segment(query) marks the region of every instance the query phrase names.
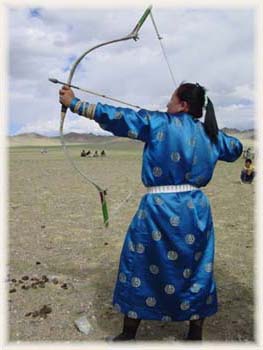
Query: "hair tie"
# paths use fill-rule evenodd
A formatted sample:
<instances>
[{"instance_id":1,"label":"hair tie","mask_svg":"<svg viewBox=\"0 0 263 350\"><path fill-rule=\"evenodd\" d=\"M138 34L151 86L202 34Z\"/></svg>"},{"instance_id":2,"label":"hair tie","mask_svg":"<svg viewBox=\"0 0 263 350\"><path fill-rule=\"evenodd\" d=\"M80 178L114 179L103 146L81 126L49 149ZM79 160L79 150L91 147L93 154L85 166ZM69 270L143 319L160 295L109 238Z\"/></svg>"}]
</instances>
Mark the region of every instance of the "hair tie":
<instances>
[{"instance_id":1,"label":"hair tie","mask_svg":"<svg viewBox=\"0 0 263 350\"><path fill-rule=\"evenodd\" d=\"M208 97L206 93L205 92L204 101L204 108L207 108L208 102Z\"/></svg>"},{"instance_id":2,"label":"hair tie","mask_svg":"<svg viewBox=\"0 0 263 350\"><path fill-rule=\"evenodd\" d=\"M208 102L208 97L206 93L206 92L205 90L204 99L204 108L207 108ZM200 83L195 82L197 83L195 83L196 87L202 87L198 84Z\"/></svg>"}]
</instances>

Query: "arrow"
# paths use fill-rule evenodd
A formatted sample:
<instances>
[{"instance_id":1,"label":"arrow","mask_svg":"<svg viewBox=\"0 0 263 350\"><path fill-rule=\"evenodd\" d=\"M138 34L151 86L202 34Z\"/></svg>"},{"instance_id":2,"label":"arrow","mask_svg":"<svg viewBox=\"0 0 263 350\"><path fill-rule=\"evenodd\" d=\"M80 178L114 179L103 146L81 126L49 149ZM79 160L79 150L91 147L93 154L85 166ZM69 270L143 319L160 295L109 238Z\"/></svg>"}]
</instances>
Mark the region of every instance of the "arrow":
<instances>
[{"instance_id":1,"label":"arrow","mask_svg":"<svg viewBox=\"0 0 263 350\"><path fill-rule=\"evenodd\" d=\"M60 81L58 79L52 78L47 79L54 84L59 84L68 86L75 89L82 91L89 94L97 96L114 101L120 103L133 107L139 109L141 109L141 107L136 105L134 105L125 101L118 99L96 92L79 87L75 85Z\"/></svg>"}]
</instances>

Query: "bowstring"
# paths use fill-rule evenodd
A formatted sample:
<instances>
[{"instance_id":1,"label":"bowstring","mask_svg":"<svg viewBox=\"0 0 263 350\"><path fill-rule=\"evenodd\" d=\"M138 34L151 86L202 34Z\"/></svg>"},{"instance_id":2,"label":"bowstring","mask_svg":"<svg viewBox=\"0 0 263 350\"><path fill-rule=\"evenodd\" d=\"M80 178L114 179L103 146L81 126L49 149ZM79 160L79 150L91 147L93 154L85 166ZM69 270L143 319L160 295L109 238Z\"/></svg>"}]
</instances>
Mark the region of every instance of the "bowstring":
<instances>
[{"instance_id":1,"label":"bowstring","mask_svg":"<svg viewBox=\"0 0 263 350\"><path fill-rule=\"evenodd\" d=\"M162 42L162 38L163 39L160 35L158 30L157 27L156 23L153 17L152 10L150 13L150 17L154 28L158 39L160 44L163 55L168 67L170 74L172 80L176 88L177 86L177 84L174 76L173 71L169 62L168 56L167 56L165 48Z\"/></svg>"},{"instance_id":2,"label":"bowstring","mask_svg":"<svg viewBox=\"0 0 263 350\"><path fill-rule=\"evenodd\" d=\"M162 42L162 38L158 30L157 25L155 21L151 10L150 14L149 14L155 31L161 47L161 50L163 54L165 60L169 71L170 72L170 76L172 80L175 87L177 87L177 84L175 79L174 74L169 61L165 48ZM123 206L124 204L129 202L132 197L134 197L134 194L138 191L132 190L134 191L130 191L130 192L126 198L116 207L112 210L111 215L111 217L113 217L117 214L118 214L120 210Z\"/></svg>"},{"instance_id":3,"label":"bowstring","mask_svg":"<svg viewBox=\"0 0 263 350\"><path fill-rule=\"evenodd\" d=\"M158 39L160 44L163 55L170 73L170 76L172 80L175 87L177 87L177 85L172 68L171 67L165 48L162 42L162 38L163 39L159 33L156 22L155 21L151 10L149 15L150 15L151 20ZM137 191L133 191L135 190L131 191L130 191L129 195L120 203L120 205L113 209L111 216L112 217L114 217L119 211L123 206L126 203L132 198Z\"/></svg>"}]
</instances>

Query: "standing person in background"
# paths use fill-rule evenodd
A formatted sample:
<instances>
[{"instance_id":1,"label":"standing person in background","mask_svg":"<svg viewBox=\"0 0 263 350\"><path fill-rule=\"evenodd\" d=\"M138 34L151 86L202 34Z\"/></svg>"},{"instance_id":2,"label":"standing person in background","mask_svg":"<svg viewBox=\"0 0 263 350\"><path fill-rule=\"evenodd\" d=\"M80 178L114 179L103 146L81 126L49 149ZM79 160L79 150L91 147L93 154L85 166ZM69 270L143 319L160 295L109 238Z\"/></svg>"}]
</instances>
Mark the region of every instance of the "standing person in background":
<instances>
[{"instance_id":1,"label":"standing person in background","mask_svg":"<svg viewBox=\"0 0 263 350\"><path fill-rule=\"evenodd\" d=\"M200 188L206 186L212 177L215 166L218 160L233 162L242 154L242 145L238 139L227 135L218 129L212 102L206 96L204 88L198 84L183 83L174 92L167 106L167 113L142 109L137 112L131 109L110 106L99 103L95 105L80 101L69 87L63 86L60 92L60 102L73 112L94 120L104 129L118 136L138 139L145 143L142 168L142 181L146 188L138 209L129 226L122 249L113 300L116 310L124 314L123 331L112 340L117 341L134 339L141 320L180 321L190 320L187 340L201 340L204 319L218 311L216 284L213 274L214 252L214 228L209 200ZM204 124L200 121L205 107L205 117Z\"/></svg>"}]
</instances>

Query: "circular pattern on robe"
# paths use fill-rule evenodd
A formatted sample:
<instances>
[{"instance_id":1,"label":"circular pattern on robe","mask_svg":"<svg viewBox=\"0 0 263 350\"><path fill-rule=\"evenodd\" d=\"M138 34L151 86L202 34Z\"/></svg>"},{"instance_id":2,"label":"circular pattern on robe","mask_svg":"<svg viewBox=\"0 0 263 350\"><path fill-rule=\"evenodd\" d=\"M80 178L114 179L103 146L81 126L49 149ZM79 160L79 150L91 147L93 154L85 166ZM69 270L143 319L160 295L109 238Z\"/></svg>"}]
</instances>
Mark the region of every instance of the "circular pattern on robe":
<instances>
[{"instance_id":1,"label":"circular pattern on robe","mask_svg":"<svg viewBox=\"0 0 263 350\"><path fill-rule=\"evenodd\" d=\"M128 313L128 317L135 319L139 318L138 317L137 313L134 311L129 311Z\"/></svg>"},{"instance_id":2,"label":"circular pattern on robe","mask_svg":"<svg viewBox=\"0 0 263 350\"><path fill-rule=\"evenodd\" d=\"M175 289L174 285L171 284L167 284L164 289L165 291L165 293L170 295L175 293Z\"/></svg>"},{"instance_id":3,"label":"circular pattern on robe","mask_svg":"<svg viewBox=\"0 0 263 350\"><path fill-rule=\"evenodd\" d=\"M206 301L206 304L212 304L213 299L212 295L209 295Z\"/></svg>"},{"instance_id":4,"label":"circular pattern on robe","mask_svg":"<svg viewBox=\"0 0 263 350\"><path fill-rule=\"evenodd\" d=\"M161 168L159 167L154 167L153 170L153 174L155 177L159 177L162 176L163 172Z\"/></svg>"},{"instance_id":5,"label":"circular pattern on robe","mask_svg":"<svg viewBox=\"0 0 263 350\"><path fill-rule=\"evenodd\" d=\"M168 251L168 252L167 256L169 260L176 260L178 257L178 253L175 251Z\"/></svg>"},{"instance_id":6,"label":"circular pattern on robe","mask_svg":"<svg viewBox=\"0 0 263 350\"><path fill-rule=\"evenodd\" d=\"M136 252L140 254L144 253L145 249L144 245L140 243L139 242L136 246Z\"/></svg>"},{"instance_id":7,"label":"circular pattern on robe","mask_svg":"<svg viewBox=\"0 0 263 350\"><path fill-rule=\"evenodd\" d=\"M162 205L164 202L162 198L158 196L154 196L154 202L158 205Z\"/></svg>"},{"instance_id":8,"label":"circular pattern on robe","mask_svg":"<svg viewBox=\"0 0 263 350\"><path fill-rule=\"evenodd\" d=\"M201 287L201 285L197 283L195 283L191 286L190 291L193 293L198 293L200 291Z\"/></svg>"},{"instance_id":9,"label":"circular pattern on robe","mask_svg":"<svg viewBox=\"0 0 263 350\"><path fill-rule=\"evenodd\" d=\"M152 239L156 241L159 241L160 240L162 236L160 231L156 230L152 232Z\"/></svg>"},{"instance_id":10,"label":"circular pattern on robe","mask_svg":"<svg viewBox=\"0 0 263 350\"><path fill-rule=\"evenodd\" d=\"M184 269L183 274L184 278L189 278L190 277L192 273L191 269L187 268L188 269Z\"/></svg>"},{"instance_id":11,"label":"circular pattern on robe","mask_svg":"<svg viewBox=\"0 0 263 350\"><path fill-rule=\"evenodd\" d=\"M119 280L121 283L125 283L127 279L125 274L122 272L120 272L119 275Z\"/></svg>"},{"instance_id":12,"label":"circular pattern on robe","mask_svg":"<svg viewBox=\"0 0 263 350\"><path fill-rule=\"evenodd\" d=\"M193 137L191 137L188 142L190 146L194 147L196 144L196 139Z\"/></svg>"},{"instance_id":13,"label":"circular pattern on robe","mask_svg":"<svg viewBox=\"0 0 263 350\"><path fill-rule=\"evenodd\" d=\"M201 317L197 314L195 314L191 316L190 319L191 321L196 320L197 320Z\"/></svg>"},{"instance_id":14,"label":"circular pattern on robe","mask_svg":"<svg viewBox=\"0 0 263 350\"><path fill-rule=\"evenodd\" d=\"M129 130L128 133L128 137L134 139L136 139L138 136L137 132L132 130Z\"/></svg>"},{"instance_id":15,"label":"circular pattern on robe","mask_svg":"<svg viewBox=\"0 0 263 350\"><path fill-rule=\"evenodd\" d=\"M147 306L152 307L154 307L156 304L156 299L153 297L147 297L146 302Z\"/></svg>"},{"instance_id":16,"label":"circular pattern on robe","mask_svg":"<svg viewBox=\"0 0 263 350\"><path fill-rule=\"evenodd\" d=\"M122 117L122 113L121 112L117 112L114 116L115 119L121 119Z\"/></svg>"},{"instance_id":17,"label":"circular pattern on robe","mask_svg":"<svg viewBox=\"0 0 263 350\"><path fill-rule=\"evenodd\" d=\"M173 215L170 219L170 223L172 226L176 226L175 227L179 225L180 220L179 216L175 215L174 217Z\"/></svg>"},{"instance_id":18,"label":"circular pattern on robe","mask_svg":"<svg viewBox=\"0 0 263 350\"><path fill-rule=\"evenodd\" d=\"M181 303L180 306L181 310L183 310L184 311L189 309L190 308L190 304L189 301L185 301Z\"/></svg>"},{"instance_id":19,"label":"circular pattern on robe","mask_svg":"<svg viewBox=\"0 0 263 350\"><path fill-rule=\"evenodd\" d=\"M171 322L172 320L173 319L169 316L166 315L162 317L161 321L167 322Z\"/></svg>"},{"instance_id":20,"label":"circular pattern on robe","mask_svg":"<svg viewBox=\"0 0 263 350\"><path fill-rule=\"evenodd\" d=\"M163 131L159 131L157 134L156 139L159 141L163 141L165 137L165 135Z\"/></svg>"},{"instance_id":21,"label":"circular pattern on robe","mask_svg":"<svg viewBox=\"0 0 263 350\"><path fill-rule=\"evenodd\" d=\"M134 252L135 251L135 247L133 242L131 241L129 241L128 246L130 251Z\"/></svg>"},{"instance_id":22,"label":"circular pattern on robe","mask_svg":"<svg viewBox=\"0 0 263 350\"><path fill-rule=\"evenodd\" d=\"M190 200L187 202L187 206L189 209L193 209L194 208L194 204L192 200Z\"/></svg>"},{"instance_id":23,"label":"circular pattern on robe","mask_svg":"<svg viewBox=\"0 0 263 350\"><path fill-rule=\"evenodd\" d=\"M119 312L121 311L121 308L119 304L117 303L114 304L114 309Z\"/></svg>"},{"instance_id":24,"label":"circular pattern on robe","mask_svg":"<svg viewBox=\"0 0 263 350\"><path fill-rule=\"evenodd\" d=\"M138 212L138 219L145 219L146 218L146 214L145 210L140 209Z\"/></svg>"},{"instance_id":25,"label":"circular pattern on robe","mask_svg":"<svg viewBox=\"0 0 263 350\"><path fill-rule=\"evenodd\" d=\"M194 259L197 261L201 258L202 254L202 252L200 251L198 252L196 252L194 256Z\"/></svg>"},{"instance_id":26,"label":"circular pattern on robe","mask_svg":"<svg viewBox=\"0 0 263 350\"><path fill-rule=\"evenodd\" d=\"M209 273L212 272L213 267L212 263L207 263L205 266L205 271Z\"/></svg>"},{"instance_id":27,"label":"circular pattern on robe","mask_svg":"<svg viewBox=\"0 0 263 350\"><path fill-rule=\"evenodd\" d=\"M181 157L179 153L180 152L173 152L172 151L171 156L172 161L177 162L179 161Z\"/></svg>"},{"instance_id":28,"label":"circular pattern on robe","mask_svg":"<svg viewBox=\"0 0 263 350\"><path fill-rule=\"evenodd\" d=\"M141 282L140 278L136 277L133 277L131 280L131 282L132 286L136 288L140 286L141 284Z\"/></svg>"},{"instance_id":29,"label":"circular pattern on robe","mask_svg":"<svg viewBox=\"0 0 263 350\"><path fill-rule=\"evenodd\" d=\"M180 119L175 117L174 120L174 122L177 127L181 127L182 125L182 121L181 123Z\"/></svg>"},{"instance_id":30,"label":"circular pattern on robe","mask_svg":"<svg viewBox=\"0 0 263 350\"><path fill-rule=\"evenodd\" d=\"M157 274L159 273L159 267L156 265L151 265L150 264L149 269L151 273L156 275Z\"/></svg>"},{"instance_id":31,"label":"circular pattern on robe","mask_svg":"<svg viewBox=\"0 0 263 350\"><path fill-rule=\"evenodd\" d=\"M187 234L185 237L185 242L190 245L194 243L195 241L195 236L192 234Z\"/></svg>"}]
</instances>

